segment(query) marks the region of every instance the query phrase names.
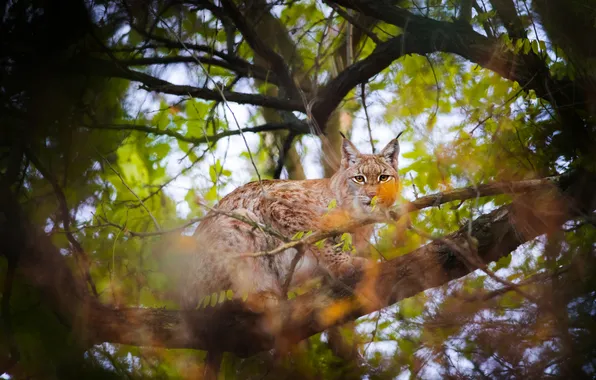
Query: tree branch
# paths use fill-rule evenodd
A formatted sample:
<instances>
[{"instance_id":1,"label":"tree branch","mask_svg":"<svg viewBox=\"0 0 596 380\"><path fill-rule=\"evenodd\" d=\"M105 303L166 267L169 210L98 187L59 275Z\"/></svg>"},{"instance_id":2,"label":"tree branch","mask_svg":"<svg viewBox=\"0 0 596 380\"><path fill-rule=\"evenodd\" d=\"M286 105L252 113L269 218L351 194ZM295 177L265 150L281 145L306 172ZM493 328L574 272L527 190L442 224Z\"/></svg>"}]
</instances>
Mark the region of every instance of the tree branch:
<instances>
[{"instance_id":1,"label":"tree branch","mask_svg":"<svg viewBox=\"0 0 596 380\"><path fill-rule=\"evenodd\" d=\"M367 36L377 45L382 43L383 41L369 28L363 25L354 17L349 14L344 10L340 7L333 3L329 1L323 1L327 4L339 14L343 18L350 23L358 28L361 32Z\"/></svg>"},{"instance_id":2,"label":"tree branch","mask_svg":"<svg viewBox=\"0 0 596 380\"><path fill-rule=\"evenodd\" d=\"M284 59L270 47L264 44L262 40L248 24L243 16L233 2L229 0L220 0L227 15L234 23L254 52L259 55L268 62L282 84L286 94L289 99L300 99L295 82Z\"/></svg>"},{"instance_id":3,"label":"tree branch","mask_svg":"<svg viewBox=\"0 0 596 380\"><path fill-rule=\"evenodd\" d=\"M89 60L89 75L112 77L120 78L142 83L142 88L148 91L155 91L174 95L195 97L207 100L223 101L225 96L225 100L241 104L246 104L273 108L283 110L304 112L304 105L300 102L282 99L277 97L273 97L253 94L240 93L226 90L218 91L205 88L201 88L185 85L176 85L169 82L152 76L142 72L131 70L119 63L106 60L97 59ZM78 65L73 66L77 69Z\"/></svg>"},{"instance_id":4,"label":"tree branch","mask_svg":"<svg viewBox=\"0 0 596 380\"><path fill-rule=\"evenodd\" d=\"M186 136L169 129L160 129L148 126L131 124L103 124L87 125L81 126L82 128L115 130L126 131L136 131L150 134L174 137L178 140L197 145L200 144L211 144L223 138L249 132L254 133L269 131L289 130L295 134L306 134L310 133L308 125L304 122L290 122L286 123L268 123L254 127L243 128L241 132L239 129L229 130L210 136L196 137Z\"/></svg>"},{"instance_id":5,"label":"tree branch","mask_svg":"<svg viewBox=\"0 0 596 380\"><path fill-rule=\"evenodd\" d=\"M276 167L275 168L273 176L274 179L280 179L281 175L287 155L289 151L292 147L293 142L297 135L292 129L285 139L283 145L279 151L279 155Z\"/></svg>"},{"instance_id":6,"label":"tree branch","mask_svg":"<svg viewBox=\"0 0 596 380\"><path fill-rule=\"evenodd\" d=\"M255 78L275 84L279 84L275 73L261 67L252 64L240 58L234 58L230 60L225 60L208 57L194 56L167 56L165 57L149 57L126 59L118 61L118 63L127 66L140 66L179 63L187 63L196 64L198 59L202 64L217 66L232 71L237 74L242 76Z\"/></svg>"},{"instance_id":7,"label":"tree branch","mask_svg":"<svg viewBox=\"0 0 596 380\"><path fill-rule=\"evenodd\" d=\"M513 38L528 38L524 28L521 20L518 14L514 4L513 0L489 0L492 6L503 23L503 24L509 35Z\"/></svg>"},{"instance_id":8,"label":"tree branch","mask_svg":"<svg viewBox=\"0 0 596 380\"><path fill-rule=\"evenodd\" d=\"M339 295L337 289L327 288L298 297L281 305L283 325L279 331L263 331L262 316L246 311L240 303L230 301L213 308L189 311L154 309L115 309L99 304L96 298L87 295L86 288L67 266L63 258L44 233L27 221L10 190L3 187L0 191L0 211L12 219L0 218L0 232L7 246L19 250L21 257L20 272L27 280L41 290L46 301L73 326L83 326L82 335L88 344L104 342L177 348L216 349L235 352L240 355L250 355L273 347L275 336L281 336L289 342L298 341L332 326L369 313L430 288L438 286L467 274L470 270L458 257L449 244L436 241L399 258L379 264L371 273L361 274L346 284L355 290L356 297L349 294ZM556 182L550 179L540 183L491 187L487 192L493 194L496 188L531 189L536 192L518 197L513 203L481 216L473 222L471 235L478 243L478 252L484 262L488 263L508 254L521 244L553 228L559 228L560 224L579 210L594 206L593 191L596 181L594 177L574 174L561 177ZM469 239L469 226L446 237L452 244L465 244ZM333 316L326 312L328 306L338 301L339 296L345 305L345 314ZM567 190L570 203L554 195L554 183ZM453 196L434 196L439 202L454 201ZM453 193L468 197L470 190L458 190ZM528 205L540 195L540 207ZM431 205L431 200L419 201L418 206ZM545 203L544 195L548 195L549 202Z\"/></svg>"},{"instance_id":9,"label":"tree branch","mask_svg":"<svg viewBox=\"0 0 596 380\"><path fill-rule=\"evenodd\" d=\"M372 54L365 59L352 65L342 72L322 89L319 97L312 110L312 114L319 126L323 127L329 116L350 90L360 83L365 82L388 66L396 59L407 54L426 54L440 51L456 54L468 60L497 73L505 78L518 82L524 88L534 90L538 96L550 102L562 117L563 123L580 136L579 141L586 139L581 148L585 151L589 148L590 139L585 129L583 120L575 112L578 106L585 108L586 102L582 94L575 91L573 82L565 79L556 81L544 67L536 67L527 64L524 54L516 54L504 50L497 39L486 37L476 32L468 25L439 21L417 15L382 0L333 0L336 4L359 11L367 15L397 26L403 29L403 33L376 47ZM566 106L574 103L574 107Z\"/></svg>"}]
</instances>

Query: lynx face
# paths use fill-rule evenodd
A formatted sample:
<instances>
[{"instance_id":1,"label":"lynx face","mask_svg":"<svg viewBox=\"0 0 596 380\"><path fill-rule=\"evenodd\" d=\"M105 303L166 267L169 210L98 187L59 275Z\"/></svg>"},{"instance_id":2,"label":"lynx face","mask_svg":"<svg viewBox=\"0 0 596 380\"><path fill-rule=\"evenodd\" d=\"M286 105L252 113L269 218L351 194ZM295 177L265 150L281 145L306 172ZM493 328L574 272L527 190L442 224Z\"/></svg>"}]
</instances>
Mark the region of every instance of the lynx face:
<instances>
[{"instance_id":1,"label":"lynx face","mask_svg":"<svg viewBox=\"0 0 596 380\"><path fill-rule=\"evenodd\" d=\"M350 141L344 138L342 148L342 158L340 170L334 175L332 182L340 203L346 206L351 206L358 210L369 212L376 208L388 208L395 202L399 186L397 169L399 150L399 144L397 138L393 140L378 154L361 154Z\"/></svg>"}]
</instances>

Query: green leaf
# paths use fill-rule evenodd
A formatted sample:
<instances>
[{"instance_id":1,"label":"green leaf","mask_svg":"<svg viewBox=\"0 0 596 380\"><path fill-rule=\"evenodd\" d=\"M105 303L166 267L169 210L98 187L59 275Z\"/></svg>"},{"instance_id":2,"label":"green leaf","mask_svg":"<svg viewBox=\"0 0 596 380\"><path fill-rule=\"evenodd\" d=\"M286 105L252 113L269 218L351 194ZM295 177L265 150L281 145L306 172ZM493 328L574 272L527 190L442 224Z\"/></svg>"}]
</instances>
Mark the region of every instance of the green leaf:
<instances>
[{"instance_id":1,"label":"green leaf","mask_svg":"<svg viewBox=\"0 0 596 380\"><path fill-rule=\"evenodd\" d=\"M337 201L336 199L332 199L329 203L327 207L328 210L331 210L337 207Z\"/></svg>"},{"instance_id":2,"label":"green leaf","mask_svg":"<svg viewBox=\"0 0 596 380\"><path fill-rule=\"evenodd\" d=\"M216 186L212 186L209 190L204 196L204 198L205 200L210 202L218 200L217 199L217 188Z\"/></svg>"},{"instance_id":3,"label":"green leaf","mask_svg":"<svg viewBox=\"0 0 596 380\"><path fill-rule=\"evenodd\" d=\"M414 354L415 348L415 347L414 343L410 340L406 338L401 338L403 339L398 339L397 343L400 350L403 356L410 357Z\"/></svg>"},{"instance_id":4,"label":"green leaf","mask_svg":"<svg viewBox=\"0 0 596 380\"><path fill-rule=\"evenodd\" d=\"M538 41L538 42L540 50L544 52L546 52L546 45L545 41L541 40Z\"/></svg>"},{"instance_id":5,"label":"green leaf","mask_svg":"<svg viewBox=\"0 0 596 380\"><path fill-rule=\"evenodd\" d=\"M352 239L352 235L349 233L343 233L340 238L341 241L343 242L342 251L348 252L353 250Z\"/></svg>"},{"instance_id":6,"label":"green leaf","mask_svg":"<svg viewBox=\"0 0 596 380\"><path fill-rule=\"evenodd\" d=\"M205 308L210 304L211 300L211 296L208 295L204 297L202 303L202 307Z\"/></svg>"},{"instance_id":7,"label":"green leaf","mask_svg":"<svg viewBox=\"0 0 596 380\"><path fill-rule=\"evenodd\" d=\"M422 315L425 306L423 302L420 301L418 296L414 297L408 298L400 302L400 312L404 318L410 319L415 318Z\"/></svg>"},{"instance_id":8,"label":"green leaf","mask_svg":"<svg viewBox=\"0 0 596 380\"><path fill-rule=\"evenodd\" d=\"M538 55L540 52L538 42L535 40L533 40L531 44L532 50L534 53Z\"/></svg>"},{"instance_id":9,"label":"green leaf","mask_svg":"<svg viewBox=\"0 0 596 380\"><path fill-rule=\"evenodd\" d=\"M194 152L194 150L190 143L178 140L177 141L178 145L181 150L186 154L187 154L189 159L193 162L197 161L198 159L197 155Z\"/></svg>"},{"instance_id":10,"label":"green leaf","mask_svg":"<svg viewBox=\"0 0 596 380\"><path fill-rule=\"evenodd\" d=\"M371 200L371 210L374 211L378 202L379 197L375 195Z\"/></svg>"},{"instance_id":11,"label":"green leaf","mask_svg":"<svg viewBox=\"0 0 596 380\"><path fill-rule=\"evenodd\" d=\"M524 45L524 39L518 38L520 39L516 39L514 50L515 53L519 53L519 52L522 48Z\"/></svg>"},{"instance_id":12,"label":"green leaf","mask_svg":"<svg viewBox=\"0 0 596 380\"><path fill-rule=\"evenodd\" d=\"M512 255L507 255L498 260L496 263L494 271L507 267L510 265L512 259Z\"/></svg>"},{"instance_id":13,"label":"green leaf","mask_svg":"<svg viewBox=\"0 0 596 380\"><path fill-rule=\"evenodd\" d=\"M530 41L528 39L524 39L523 48L523 52L524 54L528 54L530 51L532 47Z\"/></svg>"},{"instance_id":14,"label":"green leaf","mask_svg":"<svg viewBox=\"0 0 596 380\"><path fill-rule=\"evenodd\" d=\"M213 307L217 305L218 301L218 295L217 293L213 293L210 298L210 306Z\"/></svg>"},{"instance_id":15,"label":"green leaf","mask_svg":"<svg viewBox=\"0 0 596 380\"><path fill-rule=\"evenodd\" d=\"M320 240L314 243L314 244L317 248L322 249L325 243L326 239L321 239L323 240Z\"/></svg>"}]
</instances>

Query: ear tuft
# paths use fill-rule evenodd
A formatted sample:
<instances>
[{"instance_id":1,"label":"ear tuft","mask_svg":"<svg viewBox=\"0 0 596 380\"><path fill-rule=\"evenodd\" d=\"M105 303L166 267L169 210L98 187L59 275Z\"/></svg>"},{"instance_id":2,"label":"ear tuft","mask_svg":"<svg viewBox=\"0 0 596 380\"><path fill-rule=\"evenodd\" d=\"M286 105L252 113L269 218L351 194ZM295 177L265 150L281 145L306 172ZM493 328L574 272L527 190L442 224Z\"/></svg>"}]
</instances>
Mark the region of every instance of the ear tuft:
<instances>
[{"instance_id":1,"label":"ear tuft","mask_svg":"<svg viewBox=\"0 0 596 380\"><path fill-rule=\"evenodd\" d=\"M346 138L344 134L340 132L343 138L342 145L342 152L341 165L344 169L354 164L360 155L360 153L357 148L353 144L353 143Z\"/></svg>"},{"instance_id":2,"label":"ear tuft","mask_svg":"<svg viewBox=\"0 0 596 380\"><path fill-rule=\"evenodd\" d=\"M398 139L403 132L400 132L397 137L391 140L383 149L379 155L388 163L394 167L397 172L398 168L398 161L400 149Z\"/></svg>"}]
</instances>

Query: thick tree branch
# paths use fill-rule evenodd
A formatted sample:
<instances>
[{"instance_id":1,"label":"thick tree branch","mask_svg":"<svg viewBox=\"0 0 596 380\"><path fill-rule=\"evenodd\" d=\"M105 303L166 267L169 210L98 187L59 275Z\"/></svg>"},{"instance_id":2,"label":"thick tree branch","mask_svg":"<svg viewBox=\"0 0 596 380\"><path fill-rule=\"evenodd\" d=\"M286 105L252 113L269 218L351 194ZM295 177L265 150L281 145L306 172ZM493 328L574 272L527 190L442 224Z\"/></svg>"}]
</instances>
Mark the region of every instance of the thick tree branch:
<instances>
[{"instance_id":1,"label":"thick tree branch","mask_svg":"<svg viewBox=\"0 0 596 380\"><path fill-rule=\"evenodd\" d=\"M511 38L528 38L524 28L521 20L518 14L513 0L489 0L492 6L503 23Z\"/></svg>"},{"instance_id":2,"label":"thick tree branch","mask_svg":"<svg viewBox=\"0 0 596 380\"><path fill-rule=\"evenodd\" d=\"M137 82L142 83L142 88L148 91L155 91L174 95L195 97L207 100L224 101L229 101L241 104L246 104L273 108L283 110L304 112L304 107L302 102L292 101L274 97L252 94L241 93L225 90L220 91L184 85L176 85L169 82L152 76L142 72L131 70L119 63L106 60L95 59L89 61L90 75L111 77L115 77Z\"/></svg>"},{"instance_id":3,"label":"thick tree branch","mask_svg":"<svg viewBox=\"0 0 596 380\"><path fill-rule=\"evenodd\" d=\"M544 66L538 67L528 65L524 54L515 54L502 48L498 40L484 36L476 32L468 25L439 21L416 15L406 10L384 1L358 0L334 0L336 4L359 11L367 15L397 26L403 28L402 34L376 47L371 55L347 68L321 90L317 101L313 107L312 114L319 126L323 127L330 114L353 87L366 81L387 67L396 59L407 54L426 54L439 51L453 53L497 73L505 78L519 82L522 87L534 90L538 96L550 102L557 110L566 125L583 140L582 147L585 152L588 147L590 140L584 128L584 122L580 116L576 114L575 109L585 107L586 103L582 95L574 90L574 83L568 80L555 80ZM571 103L575 107L568 107Z\"/></svg>"},{"instance_id":4,"label":"thick tree branch","mask_svg":"<svg viewBox=\"0 0 596 380\"><path fill-rule=\"evenodd\" d=\"M340 7L333 3L328 1L324 1L332 8L343 18L350 23L358 28L361 32L367 36L377 45L383 42L370 28L358 21L356 17L352 16Z\"/></svg>"},{"instance_id":5,"label":"thick tree branch","mask_svg":"<svg viewBox=\"0 0 596 380\"><path fill-rule=\"evenodd\" d=\"M466 200L481 197L504 194L513 194L534 191L553 185L556 185L560 178L561 177L549 177L541 179L537 179L507 182L498 182L462 188L430 195L418 198L406 205L406 209L410 211L423 209L429 207L437 206L441 204L458 200Z\"/></svg>"},{"instance_id":6,"label":"thick tree branch","mask_svg":"<svg viewBox=\"0 0 596 380\"><path fill-rule=\"evenodd\" d=\"M308 112L322 131L331 114L351 90L359 84L365 82L386 68L397 59L407 54L426 54L436 52L446 52L456 54L474 63L491 70L508 79L518 82L526 90L534 90L538 96L550 102L560 116L563 133L572 133L580 151L590 152L592 137L585 127L586 121L575 111L587 107L584 92L576 90L583 85L566 79L557 80L552 77L541 58L532 52L525 54L516 54L504 48L498 39L484 36L476 32L468 24L439 21L414 14L387 1L355 0L327 0L332 4L356 10L367 16L390 23L402 28L402 34L378 45L370 56L350 66L319 91L317 97L307 111L300 98L291 95L289 99L227 91L221 92L209 89L174 85L143 73L133 71L114 63L97 62L92 71L95 75L115 76L143 83L145 89L178 95L188 95L210 100L227 100L243 104L250 104L272 108L279 110ZM224 0L224 8L255 52L266 59L275 73L275 81L291 92L295 91L295 84L283 58L260 40L234 4ZM172 41L162 37L146 34L148 38L163 46L178 49L188 48L195 51L207 53L222 60L214 59L213 64L226 65L237 72L262 76L267 72L252 71L244 60L216 50L208 46ZM516 17L509 0L494 0L501 10L500 15L504 18ZM523 32L523 26L516 21L511 26L510 31L515 37Z\"/></svg>"},{"instance_id":7,"label":"thick tree branch","mask_svg":"<svg viewBox=\"0 0 596 380\"><path fill-rule=\"evenodd\" d=\"M261 67L252 64L239 58L235 59L231 61L208 57L194 56L168 56L166 57L146 57L121 60L117 63L127 66L166 65L176 63L185 63L196 64L198 61L205 65L211 65L220 67L231 71L241 76L255 78L275 84L278 84L278 79L274 73Z\"/></svg>"},{"instance_id":8,"label":"thick tree branch","mask_svg":"<svg viewBox=\"0 0 596 380\"><path fill-rule=\"evenodd\" d=\"M116 52L133 52L150 49L168 48L174 50L187 50L187 49L199 52L207 53L211 55L216 56L225 60L230 61L236 58L232 55L216 50L213 46L198 44L187 42L182 43L178 41L172 40L152 34L147 33L135 28L138 31L149 39L157 43L147 43L137 47L115 49Z\"/></svg>"},{"instance_id":9,"label":"thick tree branch","mask_svg":"<svg viewBox=\"0 0 596 380\"><path fill-rule=\"evenodd\" d=\"M284 59L270 47L264 44L262 40L246 21L244 17L232 1L228 0L220 0L226 13L244 37L246 41L255 52L267 61L277 76L285 91L285 95L290 99L300 99L295 82Z\"/></svg>"},{"instance_id":10,"label":"thick tree branch","mask_svg":"<svg viewBox=\"0 0 596 380\"><path fill-rule=\"evenodd\" d=\"M278 160L274 171L273 178L276 179L280 179L286 157L289 151L292 147L293 142L297 135L294 131L291 130L287 137L286 137L282 146L279 152Z\"/></svg>"},{"instance_id":11,"label":"thick tree branch","mask_svg":"<svg viewBox=\"0 0 596 380\"><path fill-rule=\"evenodd\" d=\"M240 304L230 301L213 308L190 311L181 311L158 309L112 309L98 303L97 299L88 295L82 282L74 276L61 255L40 230L28 222L8 189L2 188L0 196L0 212L11 216L11 220L0 219L0 233L6 246L19 251L21 261L20 270L22 275L41 290L46 300L56 311L74 326L82 326L81 336L89 343L106 342L176 348L217 349L248 355L273 347L274 339L270 331L263 331L262 316L245 311ZM437 241L422 247L411 253L381 264L377 268L347 284L354 288L357 296L338 295L337 289L324 288L320 291L304 295L282 304L281 335L289 342L298 341L337 324L369 313L430 288L438 286L467 274L470 270L451 249L452 244L467 244L469 239L467 226L448 237L450 245ZM484 262L490 262L508 254L522 243L552 229L558 228L563 221L584 209L594 207L592 190L596 184L594 177L575 175L561 177L557 182L561 189L566 189L571 204L558 196L552 180L517 185L485 187L484 191L492 194L498 189L536 190L531 194L521 195L511 204L500 208L475 220L472 226L472 236L478 243L478 252ZM451 197L433 197L436 203L454 200L457 194L469 198L471 189L455 191ZM341 296L344 307L344 314L328 313L328 306L338 301ZM419 201L418 206L433 205L431 200Z\"/></svg>"}]
</instances>

